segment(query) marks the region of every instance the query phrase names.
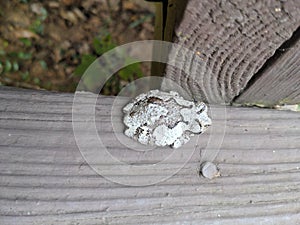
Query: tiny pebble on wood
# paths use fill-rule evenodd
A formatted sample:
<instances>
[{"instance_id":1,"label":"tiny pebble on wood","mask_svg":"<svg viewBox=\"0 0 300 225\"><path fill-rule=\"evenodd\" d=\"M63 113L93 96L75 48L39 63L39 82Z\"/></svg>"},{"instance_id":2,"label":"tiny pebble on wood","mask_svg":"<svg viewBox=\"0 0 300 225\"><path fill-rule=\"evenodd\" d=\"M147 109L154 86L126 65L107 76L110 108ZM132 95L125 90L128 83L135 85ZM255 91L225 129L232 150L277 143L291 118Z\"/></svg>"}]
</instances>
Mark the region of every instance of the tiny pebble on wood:
<instances>
[{"instance_id":1,"label":"tiny pebble on wood","mask_svg":"<svg viewBox=\"0 0 300 225\"><path fill-rule=\"evenodd\" d=\"M211 162L204 162L201 166L201 173L205 178L212 179L220 176L220 172L216 165Z\"/></svg>"}]
</instances>

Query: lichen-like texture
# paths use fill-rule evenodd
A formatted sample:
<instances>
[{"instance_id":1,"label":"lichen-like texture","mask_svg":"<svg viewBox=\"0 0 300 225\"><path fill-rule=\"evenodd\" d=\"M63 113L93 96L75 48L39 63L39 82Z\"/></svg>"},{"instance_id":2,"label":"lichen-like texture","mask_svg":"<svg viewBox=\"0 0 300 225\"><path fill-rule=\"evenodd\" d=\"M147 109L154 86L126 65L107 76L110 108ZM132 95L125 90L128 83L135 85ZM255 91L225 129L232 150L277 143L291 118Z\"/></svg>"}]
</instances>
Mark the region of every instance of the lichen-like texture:
<instances>
[{"instance_id":1,"label":"lichen-like texture","mask_svg":"<svg viewBox=\"0 0 300 225\"><path fill-rule=\"evenodd\" d=\"M211 125L211 120L207 114L207 106L202 102L194 102L186 100L177 93L172 91L168 92L164 92L157 90L152 90L147 93L141 94L123 108L123 112L125 113L124 120L124 124L128 127L125 131L125 135L136 140L141 143L147 145L166 146L170 146L174 148L178 148L189 141L191 136L195 134L199 134L205 131L207 127Z\"/></svg>"}]
</instances>

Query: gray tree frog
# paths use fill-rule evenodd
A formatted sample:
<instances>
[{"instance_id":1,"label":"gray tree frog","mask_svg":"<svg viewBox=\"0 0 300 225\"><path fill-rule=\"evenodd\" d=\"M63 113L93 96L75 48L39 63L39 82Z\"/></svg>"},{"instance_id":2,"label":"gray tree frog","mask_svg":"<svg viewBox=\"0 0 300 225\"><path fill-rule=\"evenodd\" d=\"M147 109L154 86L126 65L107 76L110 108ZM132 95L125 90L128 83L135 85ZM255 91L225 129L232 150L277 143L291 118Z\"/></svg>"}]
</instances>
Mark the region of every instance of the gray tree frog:
<instances>
[{"instance_id":1,"label":"gray tree frog","mask_svg":"<svg viewBox=\"0 0 300 225\"><path fill-rule=\"evenodd\" d=\"M207 127L211 125L211 120L208 116L207 111L207 106L202 102L194 102L186 100L177 93L173 91L167 92L156 90L152 90L147 93L140 94L122 109L125 114L123 122L127 127L124 134L145 145L170 146L173 148L179 148L190 140L190 136L204 132Z\"/></svg>"}]
</instances>

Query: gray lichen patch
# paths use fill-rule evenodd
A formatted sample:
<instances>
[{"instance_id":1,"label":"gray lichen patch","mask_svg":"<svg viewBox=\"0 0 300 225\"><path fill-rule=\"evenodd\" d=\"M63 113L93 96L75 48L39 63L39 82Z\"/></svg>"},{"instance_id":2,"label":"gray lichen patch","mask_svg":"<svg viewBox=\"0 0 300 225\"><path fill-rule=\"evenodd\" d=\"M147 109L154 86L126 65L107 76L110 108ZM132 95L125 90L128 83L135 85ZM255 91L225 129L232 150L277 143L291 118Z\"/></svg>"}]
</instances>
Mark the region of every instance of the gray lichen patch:
<instances>
[{"instance_id":1,"label":"gray lichen patch","mask_svg":"<svg viewBox=\"0 0 300 225\"><path fill-rule=\"evenodd\" d=\"M207 106L201 102L195 103L184 99L176 92L171 91L169 92L164 92L157 90L152 90L147 93L141 94L134 99L123 108L125 114L124 119L124 123L127 127L125 133L128 137L132 138L145 145L170 146L174 148L178 148L190 140L190 136L204 132L207 127L211 125L211 120L207 114Z\"/></svg>"}]
</instances>

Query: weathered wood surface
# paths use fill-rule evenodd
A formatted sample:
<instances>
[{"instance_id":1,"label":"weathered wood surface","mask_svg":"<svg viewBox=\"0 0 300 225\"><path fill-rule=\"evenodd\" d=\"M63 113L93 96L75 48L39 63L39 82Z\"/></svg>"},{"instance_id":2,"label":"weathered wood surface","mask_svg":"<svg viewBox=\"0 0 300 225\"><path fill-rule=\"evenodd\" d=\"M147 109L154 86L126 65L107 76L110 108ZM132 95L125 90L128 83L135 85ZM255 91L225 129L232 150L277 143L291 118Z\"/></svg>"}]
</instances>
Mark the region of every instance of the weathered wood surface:
<instances>
[{"instance_id":1,"label":"weathered wood surface","mask_svg":"<svg viewBox=\"0 0 300 225\"><path fill-rule=\"evenodd\" d=\"M213 113L213 125L200 139L198 148L182 170L166 181L151 186L137 187L125 186L111 182L98 175L86 164L77 147L73 136L71 111L73 95L0 87L0 94L0 220L1 224L155 224L230 224L297 224L300 220L300 131L299 127L300 113L262 109L226 107L226 132L216 162L221 170L221 177L210 180L198 176L200 156L198 152L202 153L213 129L217 141L223 136L220 128L224 125L223 116L224 110L216 106L210 106ZM113 138L110 110L114 97L101 97L101 105L96 106L96 122L102 124L104 143L116 157L120 156L126 161L140 160L145 163L160 160L164 153L159 151L157 155L144 152L134 153ZM174 164L166 164L164 169L144 176L155 176L164 175ZM119 114L116 110L113 119L120 120ZM142 179L133 175L127 179ZM85 101L89 103L89 94ZM113 176L124 176L120 173ZM110 165L106 165L109 172ZM81 117L84 121L84 112ZM121 103L117 107L122 108Z\"/></svg>"},{"instance_id":2,"label":"weathered wood surface","mask_svg":"<svg viewBox=\"0 0 300 225\"><path fill-rule=\"evenodd\" d=\"M248 88L245 89L235 100L236 103L247 104L261 104L270 106L278 104L295 104L300 103L300 30L299 28L295 36L295 41L287 48L283 47L278 50L281 54L278 58L273 60L272 65L266 67L258 74L256 79L248 84Z\"/></svg>"},{"instance_id":3,"label":"weathered wood surface","mask_svg":"<svg viewBox=\"0 0 300 225\"><path fill-rule=\"evenodd\" d=\"M273 0L263 1L253 0L249 1L239 0L230 0L226 1L220 0L189 0L183 18L175 32L174 42L195 51L195 57L201 57L203 64L190 65L191 61L183 58L180 67L190 67L190 72L188 75L184 72L169 66L166 68L166 77L170 78L195 94L200 95L202 99L206 98L208 102L223 103L223 102L230 103L234 98L240 94L250 80L285 41L289 40L293 33L300 25L300 5L298 0L281 1ZM295 51L300 51L298 46Z\"/></svg>"}]
</instances>

